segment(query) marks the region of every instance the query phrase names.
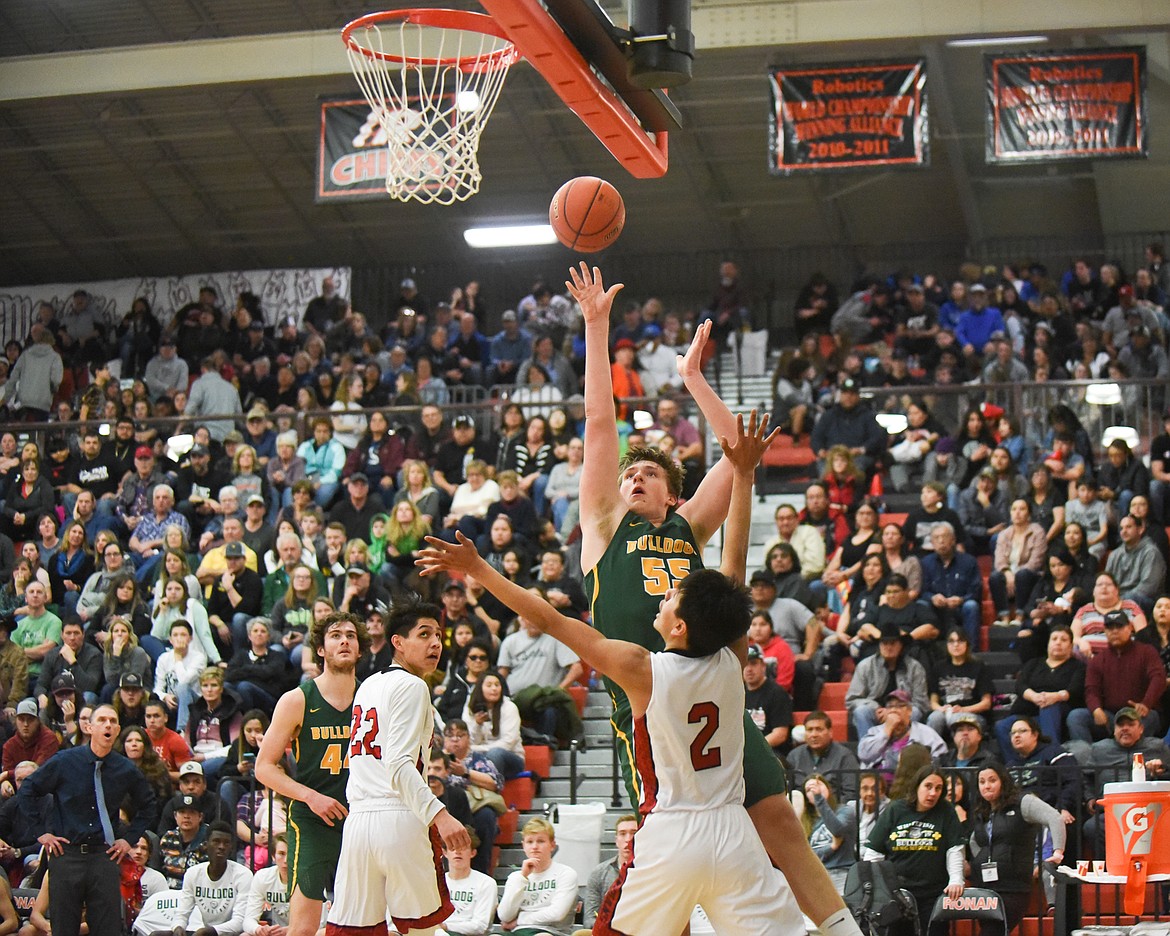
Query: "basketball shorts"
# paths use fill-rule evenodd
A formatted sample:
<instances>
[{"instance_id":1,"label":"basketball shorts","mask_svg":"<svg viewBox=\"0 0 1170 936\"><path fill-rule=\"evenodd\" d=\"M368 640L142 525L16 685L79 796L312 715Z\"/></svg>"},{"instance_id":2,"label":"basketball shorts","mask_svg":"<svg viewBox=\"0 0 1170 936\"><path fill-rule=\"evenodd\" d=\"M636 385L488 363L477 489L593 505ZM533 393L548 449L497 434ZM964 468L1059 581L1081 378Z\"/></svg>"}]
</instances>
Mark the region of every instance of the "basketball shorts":
<instances>
[{"instance_id":1,"label":"basketball shorts","mask_svg":"<svg viewBox=\"0 0 1170 936\"><path fill-rule=\"evenodd\" d=\"M345 928L363 928L376 926L389 918L400 931L437 926L455 911L449 897L442 863L441 840L434 828L424 825L407 807L394 803L371 809L352 809L346 821L340 859L336 876L334 901L328 915L328 930L331 934L344 932Z\"/></svg>"},{"instance_id":2,"label":"basketball shorts","mask_svg":"<svg viewBox=\"0 0 1170 936\"><path fill-rule=\"evenodd\" d=\"M771 866L746 810L736 805L702 810L650 814L635 835L633 860L620 874L604 898L593 932L604 935L682 932L696 904L700 904L719 936L787 936L804 931L803 917L783 876Z\"/></svg>"},{"instance_id":3,"label":"basketball shorts","mask_svg":"<svg viewBox=\"0 0 1170 936\"><path fill-rule=\"evenodd\" d=\"M744 728L745 744L743 766L745 785L745 807L750 807L772 795L787 796L788 789L783 766L749 715L744 711ZM639 780L633 767L633 729L628 707L615 711L610 722L614 729L621 771L631 806L636 810L640 802L640 787Z\"/></svg>"},{"instance_id":4,"label":"basketball shorts","mask_svg":"<svg viewBox=\"0 0 1170 936\"><path fill-rule=\"evenodd\" d=\"M325 893L332 885L342 845L342 822L329 827L311 813L308 818L294 814L289 816L287 826L290 891L297 888L307 898L320 901L325 899Z\"/></svg>"}]
</instances>

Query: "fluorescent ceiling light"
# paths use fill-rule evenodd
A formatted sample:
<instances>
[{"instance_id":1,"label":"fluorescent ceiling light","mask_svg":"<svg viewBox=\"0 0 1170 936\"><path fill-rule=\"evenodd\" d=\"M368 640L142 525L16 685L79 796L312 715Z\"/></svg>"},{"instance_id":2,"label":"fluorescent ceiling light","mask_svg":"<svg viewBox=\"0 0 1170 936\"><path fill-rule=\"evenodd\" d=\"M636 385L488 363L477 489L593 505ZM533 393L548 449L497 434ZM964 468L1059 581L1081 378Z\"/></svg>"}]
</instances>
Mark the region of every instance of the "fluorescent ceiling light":
<instances>
[{"instance_id":1,"label":"fluorescent ceiling light","mask_svg":"<svg viewBox=\"0 0 1170 936\"><path fill-rule=\"evenodd\" d=\"M1048 37L1041 35L1029 35L1025 36L983 37L976 37L950 40L946 43L948 47L961 48L996 47L1039 44L1048 42Z\"/></svg>"},{"instance_id":2,"label":"fluorescent ceiling light","mask_svg":"<svg viewBox=\"0 0 1170 936\"><path fill-rule=\"evenodd\" d=\"M477 248L513 247L551 244L556 242L556 237L551 226L546 224L494 226L467 229L464 233L465 240L470 247Z\"/></svg>"}]
</instances>

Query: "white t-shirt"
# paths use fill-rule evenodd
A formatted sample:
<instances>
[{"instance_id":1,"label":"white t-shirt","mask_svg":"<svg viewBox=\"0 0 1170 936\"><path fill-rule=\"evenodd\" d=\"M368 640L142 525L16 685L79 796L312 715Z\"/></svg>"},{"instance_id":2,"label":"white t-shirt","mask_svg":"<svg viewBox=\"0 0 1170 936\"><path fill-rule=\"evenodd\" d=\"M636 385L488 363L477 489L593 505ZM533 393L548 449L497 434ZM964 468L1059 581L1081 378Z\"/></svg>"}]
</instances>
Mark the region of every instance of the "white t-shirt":
<instances>
[{"instance_id":1,"label":"white t-shirt","mask_svg":"<svg viewBox=\"0 0 1170 936\"><path fill-rule=\"evenodd\" d=\"M509 692L513 695L530 686L558 686L565 675L567 668L579 660L579 655L548 634L540 633L533 637L522 628L507 636L501 643L497 664L499 668L509 670L507 678Z\"/></svg>"},{"instance_id":2,"label":"white t-shirt","mask_svg":"<svg viewBox=\"0 0 1170 936\"><path fill-rule=\"evenodd\" d=\"M553 861L545 872L530 874L526 880L519 869L509 875L499 904L498 915L501 922L515 921L518 926L549 926L555 928L565 928L569 926L578 898L578 876L573 868Z\"/></svg>"},{"instance_id":3,"label":"white t-shirt","mask_svg":"<svg viewBox=\"0 0 1170 936\"><path fill-rule=\"evenodd\" d=\"M163 891L169 890L169 883L164 875L155 869L147 867L143 869L140 884L144 897L148 897Z\"/></svg>"},{"instance_id":4,"label":"white t-shirt","mask_svg":"<svg viewBox=\"0 0 1170 936\"><path fill-rule=\"evenodd\" d=\"M257 871L254 876L247 900L244 918L244 933L253 934L262 923L260 916L268 911L271 925L287 926L289 917L289 886L287 881L280 882L278 869L274 865Z\"/></svg>"},{"instance_id":5,"label":"white t-shirt","mask_svg":"<svg viewBox=\"0 0 1170 936\"><path fill-rule=\"evenodd\" d=\"M455 879L450 873L446 873L446 881L451 900L455 908L455 913L441 925L447 933L462 936L483 936L492 925L498 901L498 889L494 880L481 872L472 869L467 878Z\"/></svg>"},{"instance_id":6,"label":"white t-shirt","mask_svg":"<svg viewBox=\"0 0 1170 936\"><path fill-rule=\"evenodd\" d=\"M217 880L211 880L208 873L209 862L200 863L188 869L184 875L179 904L175 912L174 926L183 925L185 929L191 929L189 917L193 908L198 908L204 926L213 926L220 936L239 936L243 931L245 908L253 877L251 872L239 863L229 860L222 876Z\"/></svg>"},{"instance_id":7,"label":"white t-shirt","mask_svg":"<svg viewBox=\"0 0 1170 936\"><path fill-rule=\"evenodd\" d=\"M177 912L181 897L181 891L168 888L164 891L153 893L145 898L143 906L134 923L133 931L140 936L150 936L151 933L162 930L171 931L175 925ZM197 908L191 912L186 925L192 931L202 926Z\"/></svg>"}]
</instances>

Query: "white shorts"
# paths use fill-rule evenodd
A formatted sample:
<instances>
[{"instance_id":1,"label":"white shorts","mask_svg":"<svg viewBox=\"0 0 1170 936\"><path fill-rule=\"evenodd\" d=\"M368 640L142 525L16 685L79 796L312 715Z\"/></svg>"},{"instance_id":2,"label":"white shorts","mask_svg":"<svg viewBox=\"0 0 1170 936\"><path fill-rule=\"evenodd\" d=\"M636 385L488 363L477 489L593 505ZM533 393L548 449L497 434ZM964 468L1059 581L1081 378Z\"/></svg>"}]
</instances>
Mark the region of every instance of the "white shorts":
<instances>
[{"instance_id":1,"label":"white shorts","mask_svg":"<svg viewBox=\"0 0 1170 936\"><path fill-rule=\"evenodd\" d=\"M772 866L744 807L729 806L707 811L651 814L635 835L633 861L620 875L603 901L593 933L603 936L649 936L682 931L696 904L701 905L719 936L801 936L805 924L785 878Z\"/></svg>"},{"instance_id":2,"label":"white shorts","mask_svg":"<svg viewBox=\"0 0 1170 936\"><path fill-rule=\"evenodd\" d=\"M435 927L453 913L454 908L449 898L441 857L441 840L433 827L424 826L414 814L403 806L351 812L345 822L340 858L335 878L335 897L328 915L328 931L341 934L343 928L365 928L381 926L384 933L388 917L400 931Z\"/></svg>"}]
</instances>

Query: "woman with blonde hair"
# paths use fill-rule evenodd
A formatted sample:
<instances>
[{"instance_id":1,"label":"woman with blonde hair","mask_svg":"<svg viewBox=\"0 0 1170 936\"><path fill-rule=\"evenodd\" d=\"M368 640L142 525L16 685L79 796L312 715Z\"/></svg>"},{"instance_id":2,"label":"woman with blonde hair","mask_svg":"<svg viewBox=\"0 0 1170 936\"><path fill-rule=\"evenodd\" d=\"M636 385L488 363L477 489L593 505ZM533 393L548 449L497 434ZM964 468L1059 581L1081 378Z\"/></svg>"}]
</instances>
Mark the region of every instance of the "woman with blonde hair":
<instances>
[{"instance_id":1,"label":"woman with blonde hair","mask_svg":"<svg viewBox=\"0 0 1170 936\"><path fill-rule=\"evenodd\" d=\"M140 679L143 686L149 685L148 678L151 662L145 650L140 647L138 639L129 621L122 617L114 617L108 623L108 634L103 653L103 668L106 686L103 692L103 701L109 701L113 695L114 688L120 685L124 675L135 675Z\"/></svg>"},{"instance_id":2,"label":"woman with blonde hair","mask_svg":"<svg viewBox=\"0 0 1170 936\"><path fill-rule=\"evenodd\" d=\"M93 555L88 545L84 526L76 520L70 520L61 532L58 549L47 560L48 572L53 585L53 592L59 596L63 610L71 614L76 607L83 586L95 567Z\"/></svg>"},{"instance_id":3,"label":"woman with blonde hair","mask_svg":"<svg viewBox=\"0 0 1170 936\"><path fill-rule=\"evenodd\" d=\"M404 484L395 497L394 504L408 499L416 508L418 513L426 518L432 525L439 515L440 494L433 484L429 468L423 460L408 460L403 467L403 476Z\"/></svg>"},{"instance_id":4,"label":"woman with blonde hair","mask_svg":"<svg viewBox=\"0 0 1170 936\"><path fill-rule=\"evenodd\" d=\"M257 495L264 497L266 505L268 501L267 481L258 471L258 461L255 449L250 444L241 444L237 448L232 460L232 469L233 477L231 483L237 490L240 504L246 504L250 496Z\"/></svg>"},{"instance_id":5,"label":"woman with blonde hair","mask_svg":"<svg viewBox=\"0 0 1170 936\"><path fill-rule=\"evenodd\" d=\"M431 521L421 513L417 505L409 500L400 500L395 505L386 523L387 559L382 568L381 574L388 584L428 593L434 583L430 580L419 576L414 564L420 550L426 548L425 537L431 534Z\"/></svg>"}]
</instances>

